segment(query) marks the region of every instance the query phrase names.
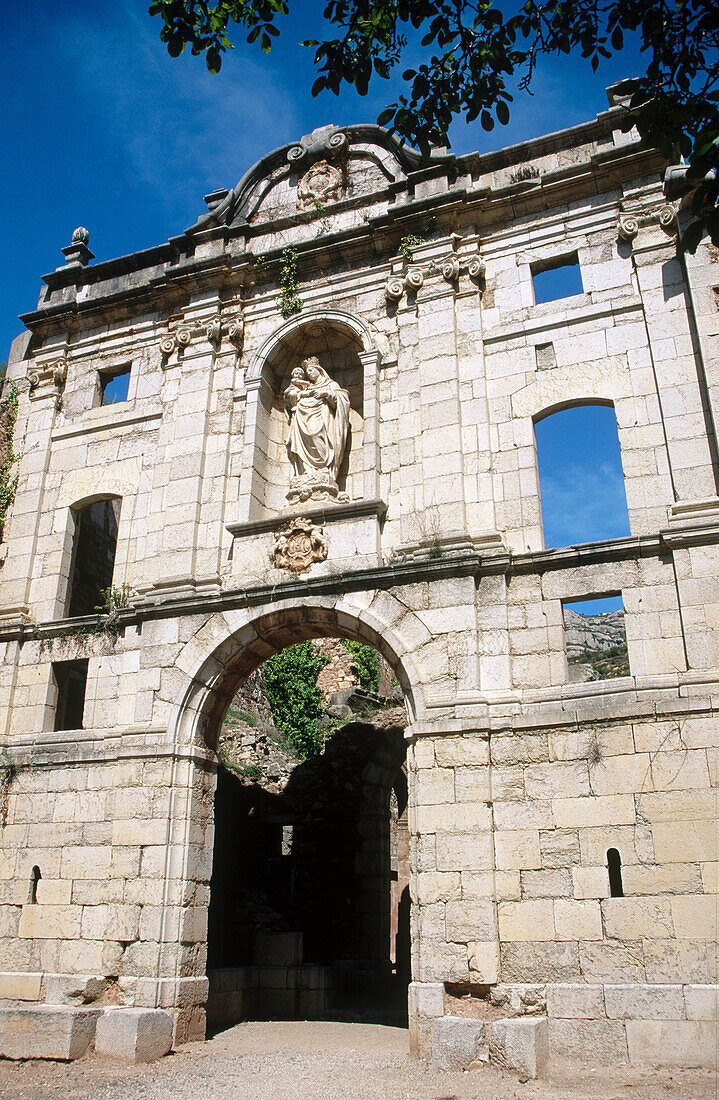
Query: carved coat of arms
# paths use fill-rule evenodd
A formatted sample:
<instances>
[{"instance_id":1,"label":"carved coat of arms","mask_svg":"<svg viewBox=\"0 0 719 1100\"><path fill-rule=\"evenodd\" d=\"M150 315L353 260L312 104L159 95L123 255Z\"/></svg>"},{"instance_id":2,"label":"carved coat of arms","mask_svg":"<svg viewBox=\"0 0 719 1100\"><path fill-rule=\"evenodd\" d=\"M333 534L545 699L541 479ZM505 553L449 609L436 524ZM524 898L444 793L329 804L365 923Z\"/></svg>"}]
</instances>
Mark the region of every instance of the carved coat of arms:
<instances>
[{"instance_id":1,"label":"carved coat of arms","mask_svg":"<svg viewBox=\"0 0 719 1100\"><path fill-rule=\"evenodd\" d=\"M325 160L320 160L315 163L307 170L298 183L297 192L297 211L312 211L319 205L323 206L341 199L344 188L344 181L341 169Z\"/></svg>"},{"instance_id":2,"label":"carved coat of arms","mask_svg":"<svg viewBox=\"0 0 719 1100\"><path fill-rule=\"evenodd\" d=\"M276 533L274 549L271 554L273 566L299 573L308 571L314 563L326 560L328 553L328 541L322 528L315 525L311 519L304 517L296 517Z\"/></svg>"}]
</instances>

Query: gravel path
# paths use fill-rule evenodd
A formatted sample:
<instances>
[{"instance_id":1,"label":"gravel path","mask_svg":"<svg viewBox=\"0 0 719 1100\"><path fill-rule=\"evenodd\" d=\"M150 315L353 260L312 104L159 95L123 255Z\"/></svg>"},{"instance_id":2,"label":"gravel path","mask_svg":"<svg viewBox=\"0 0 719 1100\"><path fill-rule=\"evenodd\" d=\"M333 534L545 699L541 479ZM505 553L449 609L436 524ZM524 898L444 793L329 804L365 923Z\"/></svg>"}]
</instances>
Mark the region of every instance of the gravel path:
<instances>
[{"instance_id":1,"label":"gravel path","mask_svg":"<svg viewBox=\"0 0 719 1100\"><path fill-rule=\"evenodd\" d=\"M92 1055L71 1064L40 1062L14 1063L0 1061L0 1097L4 1100L46 1100L55 1096L70 1100L293 1100L386 1100L531 1100L716 1100L717 1076L704 1071L622 1066L592 1071L567 1064L553 1067L549 1080L521 1082L517 1075L485 1066L465 1073L439 1073L408 1057L406 1030L375 1025L320 1022L252 1022L230 1028L204 1044L193 1044L151 1066L123 1067Z\"/></svg>"}]
</instances>

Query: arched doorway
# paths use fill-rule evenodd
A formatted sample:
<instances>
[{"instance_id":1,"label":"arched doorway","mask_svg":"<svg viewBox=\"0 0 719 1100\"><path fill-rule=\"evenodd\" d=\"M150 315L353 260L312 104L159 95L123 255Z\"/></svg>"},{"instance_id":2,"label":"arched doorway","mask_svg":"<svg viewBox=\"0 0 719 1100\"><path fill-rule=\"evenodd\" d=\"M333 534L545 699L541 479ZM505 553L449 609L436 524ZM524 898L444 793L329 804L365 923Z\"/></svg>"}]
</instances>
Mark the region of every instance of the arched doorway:
<instances>
[{"instance_id":1,"label":"arched doorway","mask_svg":"<svg viewBox=\"0 0 719 1100\"><path fill-rule=\"evenodd\" d=\"M212 774L196 807L206 820L204 849L189 852L188 878L196 868L198 885L209 900L208 969L211 977L210 1016L228 1021L256 1016L317 1017L329 1009L353 1018L406 1013L406 990L409 979L407 776L404 769L406 713L382 731L359 719L346 725L328 751L297 769L281 799L218 769L216 796L212 799ZM344 608L316 605L275 610L251 621L218 643L195 673L177 729L214 750L220 723L238 685L271 654L304 639L343 636L373 644L390 663L403 690L408 715L413 716L416 705L416 678L411 664L395 656L401 645L370 616L351 618ZM269 995L256 993L261 983L284 992ZM256 916L263 903L267 907L260 921ZM214 998L221 986L220 1009ZM261 966L273 971L259 975Z\"/></svg>"}]
</instances>

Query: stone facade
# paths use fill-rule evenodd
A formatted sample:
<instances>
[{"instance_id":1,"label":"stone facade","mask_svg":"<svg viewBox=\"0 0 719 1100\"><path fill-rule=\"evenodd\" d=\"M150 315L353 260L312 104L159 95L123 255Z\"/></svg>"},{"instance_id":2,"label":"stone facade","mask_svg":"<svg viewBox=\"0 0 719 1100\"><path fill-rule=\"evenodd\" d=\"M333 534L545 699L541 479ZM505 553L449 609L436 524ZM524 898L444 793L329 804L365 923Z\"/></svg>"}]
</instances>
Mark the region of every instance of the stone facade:
<instances>
[{"instance_id":1,"label":"stone facade","mask_svg":"<svg viewBox=\"0 0 719 1100\"><path fill-rule=\"evenodd\" d=\"M373 644L393 667L407 702L412 952L410 1031L413 1049L428 1057L435 1019L447 1015L445 983L464 983L481 1003L503 1005L511 1015L547 1016L550 1055L697 1063L715 1058L717 955L717 682L719 631L717 455L719 268L706 243L685 257L676 238L686 214L662 194L663 162L621 129L619 106L589 123L495 153L421 158L372 126L328 127L261 159L231 192L215 192L197 224L155 249L90 265L86 242L50 275L10 355L9 375L19 387L17 493L0 551L0 757L5 795L0 834L0 996L7 1006L68 1003L68 988L108 988L119 1005L172 1009L176 1042L203 1035L217 728L238 684L272 652L300 639L340 634ZM555 550L544 549L533 421L556 408L589 401L614 404L632 536ZM349 396L348 444L336 479L343 499L290 506L285 392L293 369L310 355ZM630 676L569 684L561 603L617 591L623 594ZM121 594L103 615L68 620L76 515L93 501L121 497L112 584ZM279 532L298 517L310 519L328 548L300 575L272 562ZM583 293L535 305L531 273L568 257L579 260ZM55 729L63 675L85 678L81 728ZM279 307L282 249L295 247L301 310L283 319ZM127 400L103 407L101 380L130 366ZM608 850L620 854L624 896L610 896ZM405 258L400 244L410 233L426 239Z\"/></svg>"}]
</instances>

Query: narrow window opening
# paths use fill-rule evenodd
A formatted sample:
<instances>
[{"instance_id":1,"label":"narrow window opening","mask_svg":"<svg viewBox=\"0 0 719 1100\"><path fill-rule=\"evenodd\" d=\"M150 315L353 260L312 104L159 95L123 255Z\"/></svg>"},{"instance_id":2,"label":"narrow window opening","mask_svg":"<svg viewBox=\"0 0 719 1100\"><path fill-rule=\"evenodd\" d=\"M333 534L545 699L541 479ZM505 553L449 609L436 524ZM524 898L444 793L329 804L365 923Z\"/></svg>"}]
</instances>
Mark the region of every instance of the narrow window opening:
<instances>
[{"instance_id":1,"label":"narrow window opening","mask_svg":"<svg viewBox=\"0 0 719 1100\"><path fill-rule=\"evenodd\" d=\"M621 867L621 857L619 851L615 848L610 848L607 852L607 862L610 892L610 896L615 897L624 897Z\"/></svg>"},{"instance_id":2,"label":"narrow window opening","mask_svg":"<svg viewBox=\"0 0 719 1100\"><path fill-rule=\"evenodd\" d=\"M30 878L30 882L27 903L30 904L37 904L37 895L38 883L42 877L39 866L35 865L32 869Z\"/></svg>"},{"instance_id":3,"label":"narrow window opening","mask_svg":"<svg viewBox=\"0 0 719 1100\"><path fill-rule=\"evenodd\" d=\"M535 300L535 304L540 304L584 293L578 257L576 253L569 256L560 257L551 261L532 265L532 276Z\"/></svg>"},{"instance_id":4,"label":"narrow window opening","mask_svg":"<svg viewBox=\"0 0 719 1100\"><path fill-rule=\"evenodd\" d=\"M100 396L100 404L104 406L128 401L128 396L131 366L127 365L116 370L99 372Z\"/></svg>"},{"instance_id":5,"label":"narrow window opening","mask_svg":"<svg viewBox=\"0 0 719 1100\"><path fill-rule=\"evenodd\" d=\"M82 729L88 669L88 659L53 663L52 667L57 689L57 699L54 728L56 731Z\"/></svg>"},{"instance_id":6,"label":"narrow window opening","mask_svg":"<svg viewBox=\"0 0 719 1100\"><path fill-rule=\"evenodd\" d=\"M602 680L630 675L623 603L621 595L606 595L602 597L563 603L563 613L569 682L583 682Z\"/></svg>"},{"instance_id":7,"label":"narrow window opening","mask_svg":"<svg viewBox=\"0 0 719 1100\"><path fill-rule=\"evenodd\" d=\"M70 617L95 614L98 607L102 607L105 602L103 593L111 587L115 560L118 527L121 505L120 497L95 502L82 510L75 513L75 533L72 574L70 588L68 613Z\"/></svg>"}]
</instances>

